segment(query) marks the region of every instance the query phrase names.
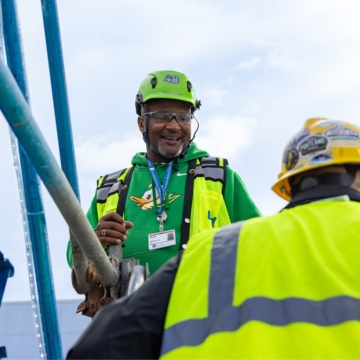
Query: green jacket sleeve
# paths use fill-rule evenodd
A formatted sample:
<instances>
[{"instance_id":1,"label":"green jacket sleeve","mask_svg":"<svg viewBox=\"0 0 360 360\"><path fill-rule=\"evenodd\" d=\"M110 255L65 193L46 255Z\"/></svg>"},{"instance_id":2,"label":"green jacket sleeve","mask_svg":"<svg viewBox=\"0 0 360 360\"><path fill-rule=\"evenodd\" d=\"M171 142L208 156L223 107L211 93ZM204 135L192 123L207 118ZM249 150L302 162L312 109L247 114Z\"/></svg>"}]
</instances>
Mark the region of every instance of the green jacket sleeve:
<instances>
[{"instance_id":1,"label":"green jacket sleeve","mask_svg":"<svg viewBox=\"0 0 360 360\"><path fill-rule=\"evenodd\" d=\"M88 210L86 215L93 229L95 229L97 225L98 221L97 207L97 203L96 192L95 195L92 200L90 207ZM71 269L73 265L72 252L72 250L70 241L69 239L67 246L67 254L66 252L67 257L67 261Z\"/></svg>"},{"instance_id":2,"label":"green jacket sleeve","mask_svg":"<svg viewBox=\"0 0 360 360\"><path fill-rule=\"evenodd\" d=\"M227 165L226 171L225 201L230 218L231 222L235 222L249 219L250 218L261 216L260 212L252 200L242 180L239 175L235 172Z\"/></svg>"}]
</instances>

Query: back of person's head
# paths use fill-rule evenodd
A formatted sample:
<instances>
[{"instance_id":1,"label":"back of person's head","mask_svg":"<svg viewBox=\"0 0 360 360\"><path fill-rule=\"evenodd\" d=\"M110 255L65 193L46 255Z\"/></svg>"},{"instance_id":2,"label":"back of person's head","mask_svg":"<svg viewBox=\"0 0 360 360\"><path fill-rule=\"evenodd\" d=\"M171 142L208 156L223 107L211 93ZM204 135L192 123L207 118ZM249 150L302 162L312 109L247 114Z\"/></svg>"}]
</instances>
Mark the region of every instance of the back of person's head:
<instances>
[{"instance_id":1,"label":"back of person's head","mask_svg":"<svg viewBox=\"0 0 360 360\"><path fill-rule=\"evenodd\" d=\"M306 121L302 130L293 137L287 145L285 149L282 161L282 172L279 174L277 183L272 187L273 191L281 197L288 201L300 192L318 186L331 188L338 187L352 187L358 191L360 190L355 181L357 172L360 168L360 128L353 124L342 121L325 119L326 118L311 118ZM360 180L360 172L358 176Z\"/></svg>"}]
</instances>

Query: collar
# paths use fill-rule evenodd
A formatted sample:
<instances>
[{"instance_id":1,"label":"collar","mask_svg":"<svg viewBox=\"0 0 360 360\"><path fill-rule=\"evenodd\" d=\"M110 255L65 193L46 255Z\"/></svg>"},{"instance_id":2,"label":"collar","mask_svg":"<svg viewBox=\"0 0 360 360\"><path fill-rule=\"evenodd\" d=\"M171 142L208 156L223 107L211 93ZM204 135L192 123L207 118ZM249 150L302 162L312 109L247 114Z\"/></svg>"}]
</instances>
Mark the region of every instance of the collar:
<instances>
[{"instance_id":1,"label":"collar","mask_svg":"<svg viewBox=\"0 0 360 360\"><path fill-rule=\"evenodd\" d=\"M348 187L336 185L318 185L320 186L313 187L300 192L295 195L284 209L288 209L292 208L296 206L318 201L335 200L344 200L348 199L354 201L360 202L360 192Z\"/></svg>"}]
</instances>

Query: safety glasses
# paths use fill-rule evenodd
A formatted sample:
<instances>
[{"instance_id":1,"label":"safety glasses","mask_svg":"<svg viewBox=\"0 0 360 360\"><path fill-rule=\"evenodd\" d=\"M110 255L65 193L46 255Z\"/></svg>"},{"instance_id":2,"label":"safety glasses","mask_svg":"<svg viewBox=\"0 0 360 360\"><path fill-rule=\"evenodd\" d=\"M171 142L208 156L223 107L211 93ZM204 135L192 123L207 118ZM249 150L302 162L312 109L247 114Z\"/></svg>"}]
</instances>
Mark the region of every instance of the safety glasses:
<instances>
[{"instance_id":1,"label":"safety glasses","mask_svg":"<svg viewBox=\"0 0 360 360\"><path fill-rule=\"evenodd\" d=\"M174 117L180 125L187 125L191 123L191 121L194 117L192 114L184 112L173 113L165 111L156 111L152 112L149 112L142 114L152 119L153 122L160 124L169 123Z\"/></svg>"}]
</instances>

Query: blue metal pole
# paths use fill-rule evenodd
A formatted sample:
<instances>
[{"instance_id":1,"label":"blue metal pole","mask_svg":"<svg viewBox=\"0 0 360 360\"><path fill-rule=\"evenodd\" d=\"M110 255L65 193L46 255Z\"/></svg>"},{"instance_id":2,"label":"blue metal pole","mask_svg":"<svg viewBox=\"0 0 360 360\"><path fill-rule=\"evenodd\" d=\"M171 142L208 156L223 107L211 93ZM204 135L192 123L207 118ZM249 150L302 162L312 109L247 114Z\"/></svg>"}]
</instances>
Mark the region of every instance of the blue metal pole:
<instances>
[{"instance_id":1,"label":"blue metal pole","mask_svg":"<svg viewBox=\"0 0 360 360\"><path fill-rule=\"evenodd\" d=\"M31 111L14 78L11 73L2 60L0 60L0 108L13 131L22 145L28 156L63 216L87 257L92 264L101 281L101 284L105 287L116 285L118 281L118 264L110 262L108 257L99 241L81 207L79 202L63 172L60 168L47 143L36 123L31 113Z\"/></svg>"},{"instance_id":2,"label":"blue metal pole","mask_svg":"<svg viewBox=\"0 0 360 360\"><path fill-rule=\"evenodd\" d=\"M61 38L59 24L56 0L41 0L43 18L45 33L48 59L52 89L54 108L55 113L60 155L61 162L61 166L70 184L79 200L80 198L73 142L70 114L68 100L65 74L62 50Z\"/></svg>"},{"instance_id":3,"label":"blue metal pole","mask_svg":"<svg viewBox=\"0 0 360 360\"><path fill-rule=\"evenodd\" d=\"M44 336L46 356L49 359L62 359L62 354L60 333L59 331L54 288L51 264L44 211L40 189L40 183L38 177L34 168L21 146L19 145L20 160L25 192L25 199L27 211L30 239L31 239L35 266L36 280L40 307L42 327ZM4 27L4 34L7 62L25 98L29 103L29 97L19 28L18 23L15 0L1 0L2 4Z\"/></svg>"}]
</instances>

